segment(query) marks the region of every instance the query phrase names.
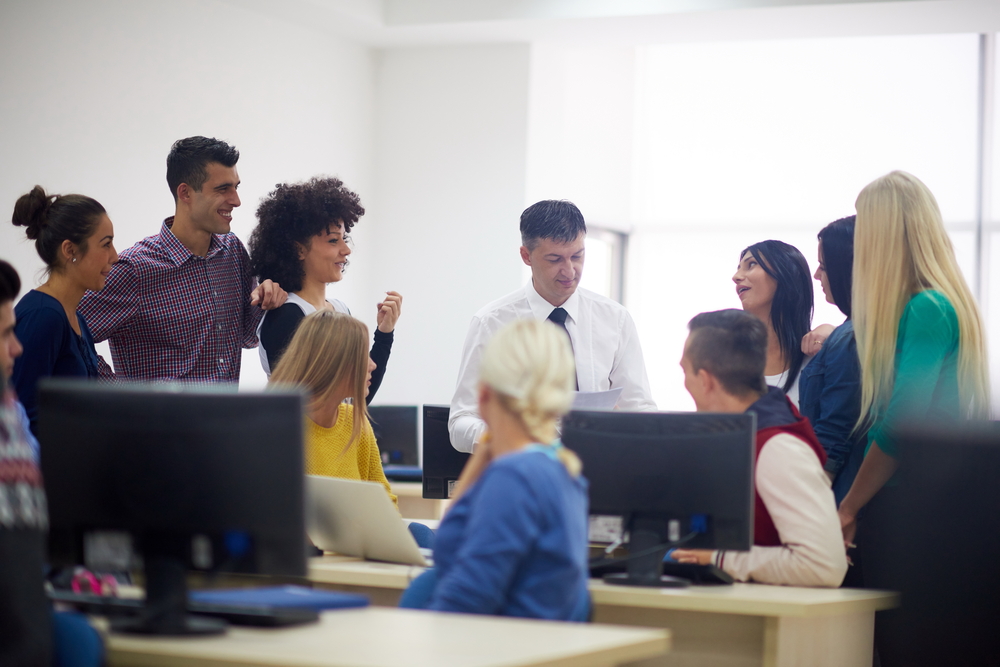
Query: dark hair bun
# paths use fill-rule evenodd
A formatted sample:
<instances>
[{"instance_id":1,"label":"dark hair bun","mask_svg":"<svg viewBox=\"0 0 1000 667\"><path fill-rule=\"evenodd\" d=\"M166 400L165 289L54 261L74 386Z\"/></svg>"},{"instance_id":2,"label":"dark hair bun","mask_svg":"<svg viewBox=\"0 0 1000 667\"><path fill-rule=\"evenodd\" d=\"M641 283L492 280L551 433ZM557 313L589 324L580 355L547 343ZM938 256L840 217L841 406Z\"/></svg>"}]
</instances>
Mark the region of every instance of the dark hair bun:
<instances>
[{"instance_id":1,"label":"dark hair bun","mask_svg":"<svg viewBox=\"0 0 1000 667\"><path fill-rule=\"evenodd\" d=\"M27 227L26 234L28 239L34 240L38 239L42 231L48 224L48 211L52 204L52 197L46 194L41 186L36 185L30 192L20 197L15 204L12 220L14 225Z\"/></svg>"}]
</instances>

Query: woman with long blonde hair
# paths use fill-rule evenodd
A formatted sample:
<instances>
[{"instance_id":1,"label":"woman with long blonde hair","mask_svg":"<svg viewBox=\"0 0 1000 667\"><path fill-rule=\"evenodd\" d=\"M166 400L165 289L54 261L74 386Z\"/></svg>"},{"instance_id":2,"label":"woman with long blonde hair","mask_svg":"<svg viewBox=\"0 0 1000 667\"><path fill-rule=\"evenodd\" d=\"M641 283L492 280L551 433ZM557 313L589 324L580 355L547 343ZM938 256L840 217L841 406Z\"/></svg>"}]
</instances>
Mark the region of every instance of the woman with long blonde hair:
<instances>
[{"instance_id":1,"label":"woman with long blonde hair","mask_svg":"<svg viewBox=\"0 0 1000 667\"><path fill-rule=\"evenodd\" d=\"M984 330L976 302L961 274L934 195L919 179L905 172L895 171L868 184L857 197L852 298L852 315L861 370L861 414L858 427L870 423L867 454L839 509L846 544L853 546L859 510L868 506L858 541L864 552L863 574L866 586L879 586L893 566L870 557L878 551L871 546L881 540L881 528L890 517L883 518L882 506L890 502L891 489L882 490L898 468L897 440L900 429L916 421L952 424L968 418L987 418L990 398ZM891 664L892 640L886 634L889 645L879 644L880 655Z\"/></svg>"},{"instance_id":2,"label":"woman with long blonde hair","mask_svg":"<svg viewBox=\"0 0 1000 667\"><path fill-rule=\"evenodd\" d=\"M882 488L898 467L895 437L898 429L912 419L946 421L988 417L990 397L984 331L978 307L960 271L935 198L918 178L897 170L870 183L858 196L852 297L854 326L862 372L861 415L870 419L869 450L856 479L840 508L848 542L852 537L857 512Z\"/></svg>"},{"instance_id":3,"label":"woman with long blonde hair","mask_svg":"<svg viewBox=\"0 0 1000 667\"><path fill-rule=\"evenodd\" d=\"M367 326L349 315L321 309L303 319L270 377L270 384L301 387L308 392L305 469L308 474L378 482L383 485L393 502L397 502L383 471L378 446L368 418L365 400L375 365L368 355Z\"/></svg>"},{"instance_id":4,"label":"woman with long blonde hair","mask_svg":"<svg viewBox=\"0 0 1000 667\"><path fill-rule=\"evenodd\" d=\"M556 440L558 420L570 409L576 375L569 339L556 325L546 321L516 321L499 331L486 347L482 358L478 396L479 413L487 425L487 436L478 443L460 477L452 503L437 532L434 554L435 570L415 581L401 602L402 606L421 607L435 610L565 620L586 620L589 610L587 552L588 499L579 459Z\"/></svg>"}]
</instances>

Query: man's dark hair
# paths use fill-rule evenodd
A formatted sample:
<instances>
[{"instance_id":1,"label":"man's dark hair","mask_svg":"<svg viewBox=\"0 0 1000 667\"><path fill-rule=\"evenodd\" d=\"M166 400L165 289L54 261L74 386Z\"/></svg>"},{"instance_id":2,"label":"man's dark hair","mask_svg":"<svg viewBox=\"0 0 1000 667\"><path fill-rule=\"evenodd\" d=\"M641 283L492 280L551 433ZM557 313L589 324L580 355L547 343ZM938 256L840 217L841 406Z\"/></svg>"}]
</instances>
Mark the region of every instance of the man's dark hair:
<instances>
[{"instance_id":1,"label":"man's dark hair","mask_svg":"<svg viewBox=\"0 0 1000 667\"><path fill-rule=\"evenodd\" d=\"M177 193L179 185L186 182L194 191L200 191L208 176L206 167L208 163L216 162L226 167L234 167L239 158L239 151L234 147L221 140L199 136L195 136L175 141L167 157L167 182L176 203Z\"/></svg>"},{"instance_id":2,"label":"man's dark hair","mask_svg":"<svg viewBox=\"0 0 1000 667\"><path fill-rule=\"evenodd\" d=\"M563 244L572 242L582 233L587 234L586 226L582 213L573 203L565 200L545 200L536 203L524 210L520 219L520 230L523 244L529 251L534 250L540 239L549 239Z\"/></svg>"},{"instance_id":3,"label":"man's dark hair","mask_svg":"<svg viewBox=\"0 0 1000 667\"><path fill-rule=\"evenodd\" d=\"M810 331L814 303L812 277L807 261L800 251L792 245L776 240L768 240L748 246L740 255L741 260L749 251L764 271L776 281L776 287L770 310L770 318L784 358L789 364L787 376L782 390L787 392L795 382L804 362L805 356L801 349L801 339Z\"/></svg>"},{"instance_id":4,"label":"man's dark hair","mask_svg":"<svg viewBox=\"0 0 1000 667\"><path fill-rule=\"evenodd\" d=\"M347 189L340 179L331 177L315 177L305 182L290 184L279 184L261 202L257 210L258 223L249 240L252 272L261 281L269 279L280 284L285 291L294 292L302 289L304 267L299 255L299 245L308 246L310 239L342 222L345 234L349 232L365 212L357 194Z\"/></svg>"},{"instance_id":5,"label":"man's dark hair","mask_svg":"<svg viewBox=\"0 0 1000 667\"><path fill-rule=\"evenodd\" d=\"M728 393L738 397L744 397L753 393L761 395L767 391L764 375L767 351L767 329L762 322L745 311L734 309L701 313L689 321L690 334L685 354L695 373L703 368L717 378Z\"/></svg>"},{"instance_id":6,"label":"man's dark hair","mask_svg":"<svg viewBox=\"0 0 1000 667\"><path fill-rule=\"evenodd\" d=\"M21 283L17 272L12 265L3 260L0 260L0 304L12 301L17 297L21 287Z\"/></svg>"},{"instance_id":7,"label":"man's dark hair","mask_svg":"<svg viewBox=\"0 0 1000 667\"><path fill-rule=\"evenodd\" d=\"M817 235L822 244L823 263L835 304L847 317L851 317L851 301L854 248L854 233L856 216L852 215L835 221L825 226Z\"/></svg>"}]
</instances>

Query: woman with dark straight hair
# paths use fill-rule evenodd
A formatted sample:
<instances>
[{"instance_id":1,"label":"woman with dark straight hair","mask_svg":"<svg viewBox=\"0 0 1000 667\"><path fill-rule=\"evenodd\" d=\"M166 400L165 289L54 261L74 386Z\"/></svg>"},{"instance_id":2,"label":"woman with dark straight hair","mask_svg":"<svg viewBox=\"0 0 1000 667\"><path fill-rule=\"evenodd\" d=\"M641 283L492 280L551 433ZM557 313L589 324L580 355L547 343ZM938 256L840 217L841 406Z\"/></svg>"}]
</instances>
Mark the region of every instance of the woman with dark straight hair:
<instances>
[{"instance_id":1,"label":"woman with dark straight hair","mask_svg":"<svg viewBox=\"0 0 1000 667\"><path fill-rule=\"evenodd\" d=\"M800 412L810 420L816 434L827 453L826 472L832 481L835 500L839 504L851 486L863 459L867 429L856 429L860 413L861 396L860 389L861 375L851 313L852 272L854 257L854 237L855 215L828 224L819 232L818 267L813 277L820 282L827 301L840 309L847 319L830 334L815 357L802 371L800 378Z\"/></svg>"},{"instance_id":2,"label":"woman with dark straight hair","mask_svg":"<svg viewBox=\"0 0 1000 667\"><path fill-rule=\"evenodd\" d=\"M801 349L802 338L809 332L813 309L813 291L808 263L800 251L793 246L777 240L767 240L750 246L742 252L737 270L733 277L743 310L760 319L768 328L768 347L765 379L769 385L779 386L797 406L799 394L798 382L800 372L809 359Z\"/></svg>"}]
</instances>

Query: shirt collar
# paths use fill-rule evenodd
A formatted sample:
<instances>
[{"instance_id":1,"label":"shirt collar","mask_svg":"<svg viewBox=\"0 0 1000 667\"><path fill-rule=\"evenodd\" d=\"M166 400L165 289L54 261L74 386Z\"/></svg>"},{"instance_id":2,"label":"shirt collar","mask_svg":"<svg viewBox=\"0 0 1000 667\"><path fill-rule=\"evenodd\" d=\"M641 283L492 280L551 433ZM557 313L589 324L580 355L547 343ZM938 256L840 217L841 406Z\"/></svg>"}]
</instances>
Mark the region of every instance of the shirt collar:
<instances>
[{"instance_id":1,"label":"shirt collar","mask_svg":"<svg viewBox=\"0 0 1000 667\"><path fill-rule=\"evenodd\" d=\"M535 289L530 279L525 289L529 306L535 318L541 320L547 319L555 307L541 296ZM578 316L580 311L580 304L579 287L561 306L567 313L569 318L575 323L579 322Z\"/></svg>"},{"instance_id":2,"label":"shirt collar","mask_svg":"<svg viewBox=\"0 0 1000 667\"><path fill-rule=\"evenodd\" d=\"M190 251L172 232L172 227L174 220L174 216L170 216L163 221L160 236L162 246L168 257L178 267L194 255ZM228 248L228 235L213 234L210 241L210 245L205 259L211 258L220 252Z\"/></svg>"}]
</instances>

